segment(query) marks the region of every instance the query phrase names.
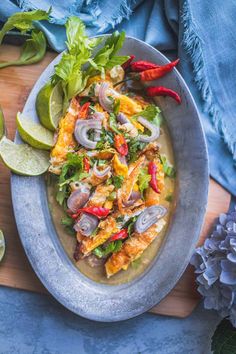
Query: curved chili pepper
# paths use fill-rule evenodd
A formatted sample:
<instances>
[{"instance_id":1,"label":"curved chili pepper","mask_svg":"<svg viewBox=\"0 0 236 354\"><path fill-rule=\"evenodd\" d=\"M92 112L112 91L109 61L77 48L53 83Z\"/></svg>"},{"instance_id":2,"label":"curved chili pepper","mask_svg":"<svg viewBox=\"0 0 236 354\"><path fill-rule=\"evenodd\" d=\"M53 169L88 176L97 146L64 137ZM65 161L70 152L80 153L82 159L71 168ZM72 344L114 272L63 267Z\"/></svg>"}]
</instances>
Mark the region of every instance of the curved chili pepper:
<instances>
[{"instance_id":1,"label":"curved chili pepper","mask_svg":"<svg viewBox=\"0 0 236 354\"><path fill-rule=\"evenodd\" d=\"M120 154L120 155L125 156L128 154L128 145L123 135L121 134L117 134L116 136L115 134L114 141L114 145L116 149Z\"/></svg>"},{"instance_id":2,"label":"curved chili pepper","mask_svg":"<svg viewBox=\"0 0 236 354\"><path fill-rule=\"evenodd\" d=\"M87 103L84 103L81 107L79 111L78 116L79 119L83 119L87 118L89 108L90 104L90 102L85 102Z\"/></svg>"},{"instance_id":3,"label":"curved chili pepper","mask_svg":"<svg viewBox=\"0 0 236 354\"><path fill-rule=\"evenodd\" d=\"M156 177L157 172L157 168L156 164L152 161L150 163L149 161L148 170L148 174L151 175L151 179L149 183L150 187L157 193L160 193L160 191L158 187L157 180L157 175Z\"/></svg>"},{"instance_id":4,"label":"curved chili pepper","mask_svg":"<svg viewBox=\"0 0 236 354\"><path fill-rule=\"evenodd\" d=\"M99 217L97 218L101 218L108 217L106 216L110 213L110 209L101 207L86 207L78 210L76 214L72 214L72 216L71 217L76 220L81 212L85 212L93 215Z\"/></svg>"},{"instance_id":5,"label":"curved chili pepper","mask_svg":"<svg viewBox=\"0 0 236 354\"><path fill-rule=\"evenodd\" d=\"M88 158L86 157L84 157L83 160L84 171L88 173L90 169L90 162Z\"/></svg>"},{"instance_id":6,"label":"curved chili pepper","mask_svg":"<svg viewBox=\"0 0 236 354\"><path fill-rule=\"evenodd\" d=\"M181 98L178 93L171 89L161 86L151 86L146 89L146 92L147 96L151 97L158 96L168 96L172 98L179 104L181 104Z\"/></svg>"},{"instance_id":7,"label":"curved chili pepper","mask_svg":"<svg viewBox=\"0 0 236 354\"><path fill-rule=\"evenodd\" d=\"M136 72L140 72L151 69L155 69L160 67L161 66L154 63L146 61L140 61L142 60L138 61L137 61L130 64L131 71Z\"/></svg>"},{"instance_id":8,"label":"curved chili pepper","mask_svg":"<svg viewBox=\"0 0 236 354\"><path fill-rule=\"evenodd\" d=\"M143 71L137 74L135 74L134 78L141 81L152 81L164 76L169 72L172 71L175 66L179 63L179 59L165 65L161 66L157 68L152 69Z\"/></svg>"},{"instance_id":9,"label":"curved chili pepper","mask_svg":"<svg viewBox=\"0 0 236 354\"><path fill-rule=\"evenodd\" d=\"M130 57L126 62L121 65L124 70L128 69L129 68L131 63L135 58L135 56L134 55L130 55Z\"/></svg>"},{"instance_id":10,"label":"curved chili pepper","mask_svg":"<svg viewBox=\"0 0 236 354\"><path fill-rule=\"evenodd\" d=\"M123 229L113 235L109 240L110 241L122 240L127 238L128 236L128 234L127 229Z\"/></svg>"}]
</instances>

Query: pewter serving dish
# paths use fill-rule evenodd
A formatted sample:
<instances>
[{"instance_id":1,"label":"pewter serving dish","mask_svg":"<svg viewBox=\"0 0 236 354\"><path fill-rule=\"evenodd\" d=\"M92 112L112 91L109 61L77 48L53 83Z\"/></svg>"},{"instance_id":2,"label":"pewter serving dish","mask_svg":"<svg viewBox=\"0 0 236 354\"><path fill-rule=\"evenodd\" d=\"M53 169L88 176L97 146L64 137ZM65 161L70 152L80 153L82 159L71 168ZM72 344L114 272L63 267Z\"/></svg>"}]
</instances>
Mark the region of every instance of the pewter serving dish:
<instances>
[{"instance_id":1,"label":"pewter serving dish","mask_svg":"<svg viewBox=\"0 0 236 354\"><path fill-rule=\"evenodd\" d=\"M14 211L18 229L22 244L34 270L48 291L62 304L75 313L87 318L99 321L116 321L128 319L138 315L150 309L164 298L176 284L188 264L201 230L207 202L208 186L208 166L207 153L204 136L196 106L187 86L178 71L174 69L171 73L158 81L158 85L163 85L178 91L182 98L182 105L177 105L173 100L164 98L157 100L168 125L174 151L177 172L176 185L176 207L164 241L159 253L146 271L140 276L131 282L120 285L111 286L94 282L78 271L65 252L59 240L52 221L48 205L45 180L43 176L39 177L21 177L13 174L11 182ZM121 54L125 55L134 54L137 60L141 59L165 64L168 60L158 51L141 41L127 36ZM44 71L33 88L24 107L23 113L37 121L35 102L38 91L48 80L53 73L55 64L60 60L60 54ZM18 144L22 141L17 133L15 140Z\"/></svg>"}]
</instances>

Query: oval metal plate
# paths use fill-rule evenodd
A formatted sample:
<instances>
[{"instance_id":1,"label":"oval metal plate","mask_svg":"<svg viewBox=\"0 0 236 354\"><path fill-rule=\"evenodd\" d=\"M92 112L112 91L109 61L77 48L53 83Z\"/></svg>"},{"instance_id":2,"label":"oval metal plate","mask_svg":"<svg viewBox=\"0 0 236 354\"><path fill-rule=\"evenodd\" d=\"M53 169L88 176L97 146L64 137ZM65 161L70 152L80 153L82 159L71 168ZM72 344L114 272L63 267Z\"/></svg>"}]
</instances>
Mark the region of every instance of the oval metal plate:
<instances>
[{"instance_id":1,"label":"oval metal plate","mask_svg":"<svg viewBox=\"0 0 236 354\"><path fill-rule=\"evenodd\" d=\"M208 186L208 163L206 146L202 128L195 103L181 75L175 69L163 79L158 80L158 85L164 85L179 92L182 98L182 105L177 105L172 99L164 98L157 100L166 120L171 134L177 168L177 205L164 242L158 255L144 274L130 283L117 286L110 286L94 282L81 274L69 259L61 245L52 222L48 205L44 176L31 178L13 175L11 180L13 205L17 225L22 244L34 270L48 291L61 303L70 310L84 317L99 321L115 321L128 319L138 315L150 309L164 298L176 284L188 264L198 238L203 220L207 202ZM120 53L125 55L134 54L137 60L141 59L157 62L163 64L168 61L160 52L143 42L128 36ZM53 73L55 64L60 60L60 54L45 70L40 77L31 92L24 107L23 113L37 121L37 116L35 108L35 101L38 91L48 80ZM15 140L18 144L22 141L17 133Z\"/></svg>"}]
</instances>

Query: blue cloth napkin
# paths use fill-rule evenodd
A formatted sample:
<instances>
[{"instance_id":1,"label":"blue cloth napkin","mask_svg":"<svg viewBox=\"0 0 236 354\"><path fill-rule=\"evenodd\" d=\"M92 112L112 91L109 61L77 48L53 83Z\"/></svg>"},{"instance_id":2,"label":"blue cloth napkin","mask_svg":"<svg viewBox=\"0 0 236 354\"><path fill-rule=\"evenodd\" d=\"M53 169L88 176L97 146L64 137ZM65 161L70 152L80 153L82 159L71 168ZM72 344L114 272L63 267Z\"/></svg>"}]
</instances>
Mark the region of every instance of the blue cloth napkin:
<instances>
[{"instance_id":1,"label":"blue cloth napkin","mask_svg":"<svg viewBox=\"0 0 236 354\"><path fill-rule=\"evenodd\" d=\"M211 176L234 195L236 196L236 85L235 73L236 53L236 34L235 29L236 7L235 0L229 0L222 5L222 0L198 0L193 1L189 0L117 0L113 1L107 0L46 0L2 0L0 7L0 20L5 21L13 12L39 8L47 10L52 6L52 10L50 23L44 21L37 24L45 33L52 48L60 53L65 47L65 30L63 25L69 15L77 15L85 22L89 34L94 35L108 32L114 29L125 29L127 34L141 39L155 47L171 58L177 56L182 60L178 68L188 84L197 104L206 136L209 154Z\"/></svg>"}]
</instances>

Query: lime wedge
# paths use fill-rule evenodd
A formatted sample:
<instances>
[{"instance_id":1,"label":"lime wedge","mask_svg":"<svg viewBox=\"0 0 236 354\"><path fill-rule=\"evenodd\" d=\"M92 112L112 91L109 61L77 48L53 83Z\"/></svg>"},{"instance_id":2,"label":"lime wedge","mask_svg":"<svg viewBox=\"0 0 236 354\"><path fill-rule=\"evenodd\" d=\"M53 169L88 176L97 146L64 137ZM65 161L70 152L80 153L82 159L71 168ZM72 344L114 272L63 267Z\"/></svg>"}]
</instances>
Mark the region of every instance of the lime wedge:
<instances>
[{"instance_id":1,"label":"lime wedge","mask_svg":"<svg viewBox=\"0 0 236 354\"><path fill-rule=\"evenodd\" d=\"M4 135L6 135L6 131L4 117L1 107L0 108L0 141L1 139Z\"/></svg>"},{"instance_id":2,"label":"lime wedge","mask_svg":"<svg viewBox=\"0 0 236 354\"><path fill-rule=\"evenodd\" d=\"M42 124L46 128L50 130L54 131L58 126L59 121L62 115L63 107L63 92L60 83L53 87L50 83L47 83L39 92L37 96L36 103L36 107L37 113Z\"/></svg>"},{"instance_id":3,"label":"lime wedge","mask_svg":"<svg viewBox=\"0 0 236 354\"><path fill-rule=\"evenodd\" d=\"M20 144L18 145L13 142L5 137L4 136L0 142L0 156L5 165L10 169L17 174L28 176L35 176L43 174L48 169L49 165L49 153L45 151L35 149L26 144Z\"/></svg>"},{"instance_id":4,"label":"lime wedge","mask_svg":"<svg viewBox=\"0 0 236 354\"><path fill-rule=\"evenodd\" d=\"M0 262L3 258L5 253L5 240L4 235L1 229L0 231Z\"/></svg>"},{"instance_id":5,"label":"lime wedge","mask_svg":"<svg viewBox=\"0 0 236 354\"><path fill-rule=\"evenodd\" d=\"M23 140L27 143L33 147L40 149L49 150L53 147L54 142L53 141L53 133L47 129L45 128L40 124L36 123L19 112L17 114L17 127L20 135Z\"/></svg>"}]
</instances>

